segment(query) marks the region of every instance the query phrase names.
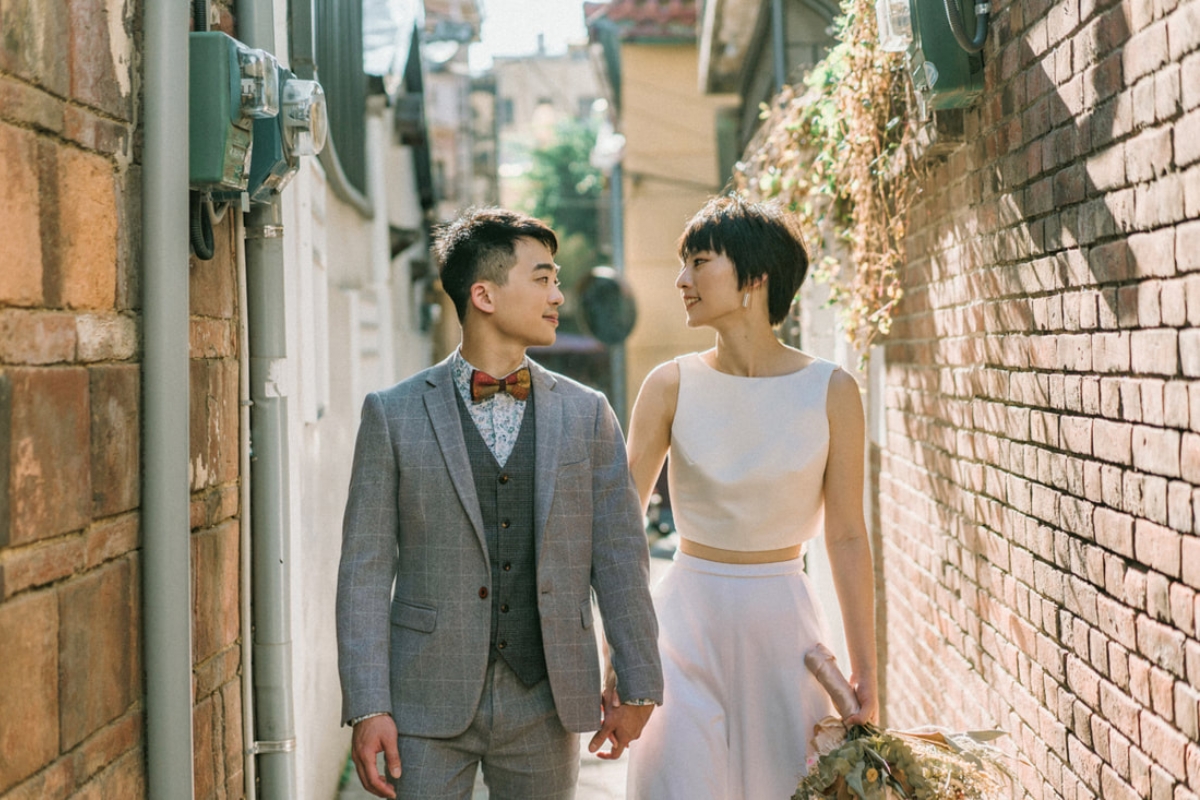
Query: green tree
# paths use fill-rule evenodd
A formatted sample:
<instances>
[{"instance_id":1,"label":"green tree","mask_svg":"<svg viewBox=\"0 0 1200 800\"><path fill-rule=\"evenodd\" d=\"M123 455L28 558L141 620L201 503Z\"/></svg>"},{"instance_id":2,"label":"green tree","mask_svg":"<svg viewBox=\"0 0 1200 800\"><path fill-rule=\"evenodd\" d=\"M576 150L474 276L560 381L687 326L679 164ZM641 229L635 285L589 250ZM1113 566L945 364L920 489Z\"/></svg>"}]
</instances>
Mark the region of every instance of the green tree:
<instances>
[{"instance_id":1,"label":"green tree","mask_svg":"<svg viewBox=\"0 0 1200 800\"><path fill-rule=\"evenodd\" d=\"M593 267L600 263L600 214L603 180L600 172L591 165L589 158L596 141L597 121L573 119L558 125L555 139L547 145L532 152L532 165L528 174L531 189L525 203L527 212L548 222L559 236L560 248L555 260L562 266L561 279L569 299L563 315L564 330L578 331L578 305L575 294L578 281Z\"/></svg>"}]
</instances>

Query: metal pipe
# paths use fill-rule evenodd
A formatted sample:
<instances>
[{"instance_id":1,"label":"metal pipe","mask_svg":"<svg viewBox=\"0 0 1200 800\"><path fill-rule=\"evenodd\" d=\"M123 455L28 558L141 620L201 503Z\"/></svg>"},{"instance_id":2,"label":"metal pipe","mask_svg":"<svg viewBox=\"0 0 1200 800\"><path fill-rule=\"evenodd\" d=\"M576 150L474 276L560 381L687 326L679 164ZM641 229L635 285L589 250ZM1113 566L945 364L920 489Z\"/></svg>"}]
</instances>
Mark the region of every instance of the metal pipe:
<instances>
[{"instance_id":1,"label":"metal pipe","mask_svg":"<svg viewBox=\"0 0 1200 800\"><path fill-rule=\"evenodd\" d=\"M612 266L617 275L623 275L625 267L624 236L624 194L623 190L624 172L622 163L618 161L613 167L610 180L612 244ZM628 415L626 345L622 343L610 347L613 405L617 417L624 429L628 431Z\"/></svg>"},{"instance_id":2,"label":"metal pipe","mask_svg":"<svg viewBox=\"0 0 1200 800\"><path fill-rule=\"evenodd\" d=\"M194 790L192 696L189 446L189 366L188 163L180 154L188 152L188 31L190 16L187 4L162 0L149 0L144 11L144 94L145 122L142 173L142 276L143 370L142 559L145 678L147 795L153 798L192 799Z\"/></svg>"},{"instance_id":3,"label":"metal pipe","mask_svg":"<svg viewBox=\"0 0 1200 800\"><path fill-rule=\"evenodd\" d=\"M771 0L771 15L772 49L775 85L776 94L784 87L787 75L786 44L786 35L783 0Z\"/></svg>"},{"instance_id":4,"label":"metal pipe","mask_svg":"<svg viewBox=\"0 0 1200 800\"><path fill-rule=\"evenodd\" d=\"M253 448L251 476L252 583L255 740L250 750L257 756L262 800L291 800L296 797L295 732L292 685L290 514L288 471L288 392L290 387L285 330L285 273L280 205L278 198L269 204L254 206L248 217L246 250L250 353L251 425Z\"/></svg>"},{"instance_id":5,"label":"metal pipe","mask_svg":"<svg viewBox=\"0 0 1200 800\"><path fill-rule=\"evenodd\" d=\"M237 265L239 381L239 474L241 593L240 599L242 667L241 671L243 742L253 742L255 728L254 705L250 700L253 696L253 649L251 645L252 620L252 528L250 510L252 506L251 485L250 381L247 285L244 218L238 209L233 215ZM250 748L243 749L244 796L253 799L256 795L257 761Z\"/></svg>"},{"instance_id":6,"label":"metal pipe","mask_svg":"<svg viewBox=\"0 0 1200 800\"><path fill-rule=\"evenodd\" d=\"M318 156L319 160L325 171L327 184L334 194L338 198L355 209L362 218L369 220L375 217L375 209L372 197L363 194L353 187L345 173L337 154L333 138L329 136L324 147Z\"/></svg>"},{"instance_id":7,"label":"metal pipe","mask_svg":"<svg viewBox=\"0 0 1200 800\"><path fill-rule=\"evenodd\" d=\"M255 733L249 752L257 757L259 798L266 800L293 800L297 795L295 747L296 741L292 685L290 514L288 471L288 393L291 385L287 359L285 264L281 201L277 195L267 204L254 204L246 219L247 305L250 350L242 356L250 359L251 435L251 538L253 643L252 648ZM287 42L276 37L276 0L241 0L237 7L240 20L239 34L249 46L272 52L285 64Z\"/></svg>"}]
</instances>

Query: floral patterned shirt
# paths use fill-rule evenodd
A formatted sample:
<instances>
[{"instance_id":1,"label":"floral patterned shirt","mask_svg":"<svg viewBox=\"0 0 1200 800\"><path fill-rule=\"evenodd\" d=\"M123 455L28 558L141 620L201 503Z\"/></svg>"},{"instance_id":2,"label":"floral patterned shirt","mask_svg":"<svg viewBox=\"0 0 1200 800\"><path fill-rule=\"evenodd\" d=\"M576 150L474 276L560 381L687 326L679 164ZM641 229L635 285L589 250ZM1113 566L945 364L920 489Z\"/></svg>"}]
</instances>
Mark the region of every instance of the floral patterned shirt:
<instances>
[{"instance_id":1,"label":"floral patterned shirt","mask_svg":"<svg viewBox=\"0 0 1200 800\"><path fill-rule=\"evenodd\" d=\"M474 367L461 355L461 348L456 350L452 368L454 382L478 431L499 465L503 467L511 454L519 434L527 401L518 401L506 392L499 392L477 404L471 401L471 378ZM520 366L528 366L527 358ZM508 375L492 377L504 379Z\"/></svg>"}]
</instances>

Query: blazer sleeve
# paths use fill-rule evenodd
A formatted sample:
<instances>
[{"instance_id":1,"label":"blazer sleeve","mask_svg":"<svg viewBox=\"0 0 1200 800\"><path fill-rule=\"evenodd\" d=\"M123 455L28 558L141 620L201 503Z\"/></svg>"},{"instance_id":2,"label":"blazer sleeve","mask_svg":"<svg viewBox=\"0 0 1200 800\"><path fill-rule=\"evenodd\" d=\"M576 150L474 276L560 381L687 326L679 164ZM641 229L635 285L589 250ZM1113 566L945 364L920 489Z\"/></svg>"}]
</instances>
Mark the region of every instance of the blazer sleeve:
<instances>
[{"instance_id":1,"label":"blazer sleeve","mask_svg":"<svg viewBox=\"0 0 1200 800\"><path fill-rule=\"evenodd\" d=\"M651 699L661 704L663 697L663 675L657 642L658 628L649 589L649 553L638 498L628 466L625 444L612 409L601 397L598 402L591 457L593 476L593 525L592 584L602 617L621 697Z\"/></svg>"},{"instance_id":2,"label":"blazer sleeve","mask_svg":"<svg viewBox=\"0 0 1200 800\"><path fill-rule=\"evenodd\" d=\"M343 522L343 537L336 598L336 614L338 665L343 697L342 722L367 714L392 710L389 679L389 651L391 591L397 568L399 532L398 491L399 474L383 403L378 394L371 393L364 403L354 454L349 494Z\"/></svg>"}]
</instances>

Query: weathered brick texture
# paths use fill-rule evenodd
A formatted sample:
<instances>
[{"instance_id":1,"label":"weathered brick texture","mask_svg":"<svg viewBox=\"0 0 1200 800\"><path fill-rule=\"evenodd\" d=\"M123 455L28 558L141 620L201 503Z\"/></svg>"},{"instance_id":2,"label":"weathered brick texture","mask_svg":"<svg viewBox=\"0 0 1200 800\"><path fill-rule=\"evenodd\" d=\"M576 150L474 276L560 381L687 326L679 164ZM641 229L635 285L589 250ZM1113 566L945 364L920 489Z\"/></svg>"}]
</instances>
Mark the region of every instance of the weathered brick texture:
<instances>
[{"instance_id":1,"label":"weathered brick texture","mask_svg":"<svg viewBox=\"0 0 1200 800\"><path fill-rule=\"evenodd\" d=\"M910 222L904 296L885 350L887 439L878 455L889 723L1002 726L1025 763L1017 767L1016 797L1192 798L1200 792L1200 645L1196 599L1200 584L1200 373L1200 280L1200 163L1200 4L1133 0L1075 3L1020 0L994 4L994 24L985 52L985 94L964 116L966 139L941 160L930 160Z\"/></svg>"},{"instance_id":2,"label":"weathered brick texture","mask_svg":"<svg viewBox=\"0 0 1200 800\"><path fill-rule=\"evenodd\" d=\"M145 798L141 566L142 390L139 244L142 226L139 108L138 4L98 0L0 0L0 370L0 800ZM236 260L231 215L217 230L217 258L191 264L190 435L192 556L196 797L232 800L244 796L241 672L241 551Z\"/></svg>"}]
</instances>

